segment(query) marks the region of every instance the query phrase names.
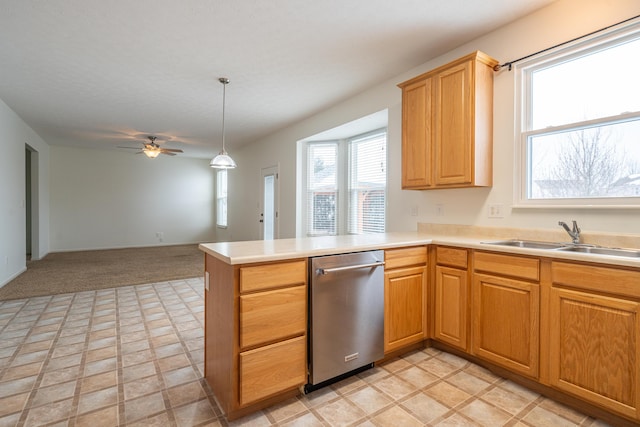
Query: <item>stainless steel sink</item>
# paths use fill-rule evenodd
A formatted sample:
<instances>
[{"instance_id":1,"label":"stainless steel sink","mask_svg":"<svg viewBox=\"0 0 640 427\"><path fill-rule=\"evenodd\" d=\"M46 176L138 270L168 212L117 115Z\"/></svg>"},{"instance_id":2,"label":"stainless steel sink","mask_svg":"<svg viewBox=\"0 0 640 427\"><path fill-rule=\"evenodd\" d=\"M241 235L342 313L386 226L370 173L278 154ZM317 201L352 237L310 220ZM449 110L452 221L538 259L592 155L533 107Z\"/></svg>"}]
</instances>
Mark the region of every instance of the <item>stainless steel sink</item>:
<instances>
[{"instance_id":1,"label":"stainless steel sink","mask_svg":"<svg viewBox=\"0 0 640 427\"><path fill-rule=\"evenodd\" d=\"M511 240L492 241L488 242L481 242L487 244L503 246L518 247L522 248L543 249L551 250L563 248L565 245L561 243L546 242L526 240L511 239Z\"/></svg>"},{"instance_id":2,"label":"stainless steel sink","mask_svg":"<svg viewBox=\"0 0 640 427\"><path fill-rule=\"evenodd\" d=\"M602 247L594 245L584 244L561 243L534 241L530 240L511 239L507 240L481 242L485 244L502 246L526 248L547 250L580 253L585 253L597 255L603 255L621 257L640 258L640 250Z\"/></svg>"},{"instance_id":3,"label":"stainless steel sink","mask_svg":"<svg viewBox=\"0 0 640 427\"><path fill-rule=\"evenodd\" d=\"M640 250L629 249L611 248L602 247L586 246L581 246L577 245L575 246L567 246L557 249L561 251L583 253L588 253L592 254L614 256L625 257L629 257L640 258Z\"/></svg>"}]
</instances>

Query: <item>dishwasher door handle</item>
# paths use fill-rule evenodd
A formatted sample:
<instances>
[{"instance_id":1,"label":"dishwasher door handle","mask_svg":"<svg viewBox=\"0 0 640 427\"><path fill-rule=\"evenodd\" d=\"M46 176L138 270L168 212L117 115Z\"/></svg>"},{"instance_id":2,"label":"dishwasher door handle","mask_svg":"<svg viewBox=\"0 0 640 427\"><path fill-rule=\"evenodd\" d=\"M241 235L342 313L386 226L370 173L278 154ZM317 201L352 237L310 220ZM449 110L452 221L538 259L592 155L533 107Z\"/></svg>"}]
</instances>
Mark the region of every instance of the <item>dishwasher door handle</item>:
<instances>
[{"instance_id":1,"label":"dishwasher door handle","mask_svg":"<svg viewBox=\"0 0 640 427\"><path fill-rule=\"evenodd\" d=\"M350 265L342 267L326 268L317 268L317 275L325 275L331 273L351 270L365 268L373 267L384 266L385 262L380 261L378 262L364 264Z\"/></svg>"}]
</instances>

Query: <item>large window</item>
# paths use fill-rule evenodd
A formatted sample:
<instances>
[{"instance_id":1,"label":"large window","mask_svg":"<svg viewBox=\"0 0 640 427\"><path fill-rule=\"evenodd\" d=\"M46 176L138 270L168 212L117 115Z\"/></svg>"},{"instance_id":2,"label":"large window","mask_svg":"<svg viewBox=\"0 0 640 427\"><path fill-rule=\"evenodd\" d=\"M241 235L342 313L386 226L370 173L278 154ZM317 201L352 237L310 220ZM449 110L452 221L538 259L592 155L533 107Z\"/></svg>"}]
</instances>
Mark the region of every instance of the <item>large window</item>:
<instances>
[{"instance_id":1,"label":"large window","mask_svg":"<svg viewBox=\"0 0 640 427\"><path fill-rule=\"evenodd\" d=\"M306 232L307 236L346 234L380 233L385 231L386 165L386 129L343 140L316 142L308 142L306 146Z\"/></svg>"},{"instance_id":2,"label":"large window","mask_svg":"<svg viewBox=\"0 0 640 427\"><path fill-rule=\"evenodd\" d=\"M521 110L518 178L519 182L519 205L601 206L640 205L640 79L638 75L638 59L640 55L640 24L634 24L533 59L517 67L520 91L519 103Z\"/></svg>"},{"instance_id":3,"label":"large window","mask_svg":"<svg viewBox=\"0 0 640 427\"><path fill-rule=\"evenodd\" d=\"M221 169L217 171L216 178L216 223L218 227L227 227L228 224L227 219L227 179L228 175L226 169Z\"/></svg>"}]
</instances>

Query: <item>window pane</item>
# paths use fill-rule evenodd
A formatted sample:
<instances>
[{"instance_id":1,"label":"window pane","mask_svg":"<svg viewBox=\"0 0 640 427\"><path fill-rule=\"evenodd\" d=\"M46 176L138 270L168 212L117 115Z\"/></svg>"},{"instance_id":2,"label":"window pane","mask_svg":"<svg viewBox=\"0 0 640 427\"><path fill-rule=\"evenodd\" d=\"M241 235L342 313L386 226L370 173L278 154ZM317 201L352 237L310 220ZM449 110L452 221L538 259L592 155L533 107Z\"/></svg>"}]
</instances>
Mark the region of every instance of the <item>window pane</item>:
<instances>
[{"instance_id":1,"label":"window pane","mask_svg":"<svg viewBox=\"0 0 640 427\"><path fill-rule=\"evenodd\" d=\"M538 129L617 115L627 112L640 111L640 78L638 78L638 59L640 55L640 38L620 45L599 50L531 73L532 129Z\"/></svg>"},{"instance_id":2,"label":"window pane","mask_svg":"<svg viewBox=\"0 0 640 427\"><path fill-rule=\"evenodd\" d=\"M386 133L351 141L349 145L350 171L349 188L349 195L348 232L353 234L372 233L380 233L385 231L385 202L386 180Z\"/></svg>"},{"instance_id":3,"label":"window pane","mask_svg":"<svg viewBox=\"0 0 640 427\"><path fill-rule=\"evenodd\" d=\"M337 234L338 185L337 172L337 159L338 147L337 143L321 143L317 144L309 144L308 148L307 181L307 235L313 235L326 234L333 235Z\"/></svg>"},{"instance_id":4,"label":"window pane","mask_svg":"<svg viewBox=\"0 0 640 427\"><path fill-rule=\"evenodd\" d=\"M216 221L217 225L221 227L225 227L228 225L227 220L227 170L223 169L217 171L216 180Z\"/></svg>"},{"instance_id":5,"label":"window pane","mask_svg":"<svg viewBox=\"0 0 640 427\"><path fill-rule=\"evenodd\" d=\"M527 143L528 160L527 172L528 180L527 191L529 199L584 198L640 197L640 118L632 121L558 133L531 136Z\"/></svg>"}]
</instances>

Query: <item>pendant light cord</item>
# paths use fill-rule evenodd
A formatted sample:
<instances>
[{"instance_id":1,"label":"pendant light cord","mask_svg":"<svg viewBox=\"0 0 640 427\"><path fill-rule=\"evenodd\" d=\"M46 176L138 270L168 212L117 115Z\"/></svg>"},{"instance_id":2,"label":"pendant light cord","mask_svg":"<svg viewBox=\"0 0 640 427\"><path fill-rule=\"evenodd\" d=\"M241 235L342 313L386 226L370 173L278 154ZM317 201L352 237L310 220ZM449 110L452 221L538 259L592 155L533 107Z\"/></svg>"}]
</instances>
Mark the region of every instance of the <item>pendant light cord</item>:
<instances>
[{"instance_id":1,"label":"pendant light cord","mask_svg":"<svg viewBox=\"0 0 640 427\"><path fill-rule=\"evenodd\" d=\"M225 120L226 98L226 86L229 82L230 81L226 78L220 78L219 80L223 85L223 101L222 122L222 153L226 154L225 143Z\"/></svg>"}]
</instances>

